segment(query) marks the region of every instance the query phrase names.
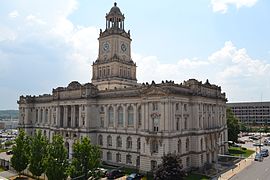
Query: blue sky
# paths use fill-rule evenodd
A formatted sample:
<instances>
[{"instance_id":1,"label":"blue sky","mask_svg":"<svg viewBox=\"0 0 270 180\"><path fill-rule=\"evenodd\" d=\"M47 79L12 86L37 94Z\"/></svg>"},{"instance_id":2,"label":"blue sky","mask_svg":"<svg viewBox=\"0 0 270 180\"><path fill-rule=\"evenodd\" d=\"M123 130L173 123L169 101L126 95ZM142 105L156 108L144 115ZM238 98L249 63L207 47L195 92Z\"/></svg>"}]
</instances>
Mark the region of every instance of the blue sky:
<instances>
[{"instance_id":1,"label":"blue sky","mask_svg":"<svg viewBox=\"0 0 270 180\"><path fill-rule=\"evenodd\" d=\"M118 5L125 16L125 28L131 30L132 44L132 58L137 64L137 76L138 82L169 80L174 80L177 84L193 77L203 82L207 79L212 83L219 85L226 94L229 102L247 101L264 101L270 101L270 26L269 22L270 14L270 2L265 0L196 0L185 1L174 0L166 1L152 0L144 1L140 0L131 1L117 0ZM99 29L105 29L105 15L113 5L114 1L108 0L91 1L85 0L3 0L0 7L0 109L17 109L16 101L20 95L38 95L51 93L52 89L61 86L66 86L70 82L74 80L84 83L91 81L91 64L97 58Z\"/></svg>"}]
</instances>

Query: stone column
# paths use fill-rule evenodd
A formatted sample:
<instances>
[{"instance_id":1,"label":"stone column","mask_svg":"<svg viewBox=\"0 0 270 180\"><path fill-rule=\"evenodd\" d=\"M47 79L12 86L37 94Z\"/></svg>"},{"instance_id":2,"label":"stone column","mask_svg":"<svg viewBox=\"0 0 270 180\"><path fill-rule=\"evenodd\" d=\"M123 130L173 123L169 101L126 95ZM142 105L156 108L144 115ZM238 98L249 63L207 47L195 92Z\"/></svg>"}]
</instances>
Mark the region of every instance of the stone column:
<instances>
[{"instance_id":1,"label":"stone column","mask_svg":"<svg viewBox=\"0 0 270 180\"><path fill-rule=\"evenodd\" d=\"M160 131L166 130L165 125L165 121L166 123L165 118L166 120L165 113L165 103L163 102L161 102L160 109L160 115L161 113L160 120L160 128L159 126Z\"/></svg>"},{"instance_id":2,"label":"stone column","mask_svg":"<svg viewBox=\"0 0 270 180\"><path fill-rule=\"evenodd\" d=\"M25 114L24 121L21 123L25 124L29 124L29 120L30 122L29 117L30 117L29 114L30 112L28 107L25 107Z\"/></svg>"},{"instance_id":3,"label":"stone column","mask_svg":"<svg viewBox=\"0 0 270 180\"><path fill-rule=\"evenodd\" d=\"M75 127L75 105L72 105L71 108L71 127Z\"/></svg>"},{"instance_id":4,"label":"stone column","mask_svg":"<svg viewBox=\"0 0 270 180\"><path fill-rule=\"evenodd\" d=\"M165 121L164 128L166 130L170 129L169 128L169 118L170 114L169 116L170 113L169 102L170 101L166 100L165 105L165 119L168 121Z\"/></svg>"},{"instance_id":5,"label":"stone column","mask_svg":"<svg viewBox=\"0 0 270 180\"><path fill-rule=\"evenodd\" d=\"M128 105L126 104L124 104L123 107L123 127L126 128L127 128L127 123L128 125L127 120L127 109Z\"/></svg>"},{"instance_id":6,"label":"stone column","mask_svg":"<svg viewBox=\"0 0 270 180\"><path fill-rule=\"evenodd\" d=\"M67 121L68 113L67 115L68 111L68 110L67 106L63 106L64 110L64 111L63 115L64 113L63 121L63 127L67 127Z\"/></svg>"},{"instance_id":7,"label":"stone column","mask_svg":"<svg viewBox=\"0 0 270 180\"><path fill-rule=\"evenodd\" d=\"M113 120L114 118L113 127L116 128L117 126L117 106L115 103L113 106L113 113L114 111Z\"/></svg>"},{"instance_id":8,"label":"stone column","mask_svg":"<svg viewBox=\"0 0 270 180\"><path fill-rule=\"evenodd\" d=\"M43 108L42 115L42 124L45 125L46 119L45 121L46 115L45 117L46 112L46 108Z\"/></svg>"},{"instance_id":9,"label":"stone column","mask_svg":"<svg viewBox=\"0 0 270 180\"><path fill-rule=\"evenodd\" d=\"M80 105L79 108L79 127L80 129L83 125L82 120L82 105Z\"/></svg>"},{"instance_id":10,"label":"stone column","mask_svg":"<svg viewBox=\"0 0 270 180\"><path fill-rule=\"evenodd\" d=\"M145 122L146 120L145 124L145 128L146 130L150 130L149 125L149 118L150 120L149 115L149 102L146 102L145 105Z\"/></svg>"},{"instance_id":11,"label":"stone column","mask_svg":"<svg viewBox=\"0 0 270 180\"><path fill-rule=\"evenodd\" d=\"M56 109L56 126L58 126L59 128L60 124L60 106L57 106Z\"/></svg>"},{"instance_id":12,"label":"stone column","mask_svg":"<svg viewBox=\"0 0 270 180\"><path fill-rule=\"evenodd\" d=\"M137 108L137 104L132 105L133 107L133 124L135 125L133 125L136 130L138 127L138 120L137 116L138 118L137 114L138 114Z\"/></svg>"},{"instance_id":13,"label":"stone column","mask_svg":"<svg viewBox=\"0 0 270 180\"><path fill-rule=\"evenodd\" d=\"M104 128L108 128L108 106L104 106Z\"/></svg>"},{"instance_id":14,"label":"stone column","mask_svg":"<svg viewBox=\"0 0 270 180\"><path fill-rule=\"evenodd\" d=\"M142 103L141 106L141 117L142 129L145 130L145 103Z\"/></svg>"}]
</instances>

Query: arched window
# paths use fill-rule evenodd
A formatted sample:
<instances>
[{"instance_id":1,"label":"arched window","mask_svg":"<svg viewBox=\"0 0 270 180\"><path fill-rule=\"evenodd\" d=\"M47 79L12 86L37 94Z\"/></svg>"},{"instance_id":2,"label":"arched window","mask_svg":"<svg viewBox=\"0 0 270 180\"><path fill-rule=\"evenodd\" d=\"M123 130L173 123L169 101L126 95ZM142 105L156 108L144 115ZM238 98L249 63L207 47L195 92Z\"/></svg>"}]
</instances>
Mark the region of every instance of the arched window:
<instances>
[{"instance_id":1,"label":"arched window","mask_svg":"<svg viewBox=\"0 0 270 180\"><path fill-rule=\"evenodd\" d=\"M133 138L129 137L128 136L126 144L127 148L128 149L132 149L132 139Z\"/></svg>"},{"instance_id":2,"label":"arched window","mask_svg":"<svg viewBox=\"0 0 270 180\"><path fill-rule=\"evenodd\" d=\"M137 150L140 150L141 149L141 145L140 138L138 138L137 141Z\"/></svg>"},{"instance_id":3,"label":"arched window","mask_svg":"<svg viewBox=\"0 0 270 180\"><path fill-rule=\"evenodd\" d=\"M110 106L108 110L108 122L109 126L113 126L114 120L114 114L113 107Z\"/></svg>"},{"instance_id":4,"label":"arched window","mask_svg":"<svg viewBox=\"0 0 270 180\"><path fill-rule=\"evenodd\" d=\"M120 147L118 148L122 147L122 140L120 136L118 136L117 139L117 147Z\"/></svg>"},{"instance_id":5,"label":"arched window","mask_svg":"<svg viewBox=\"0 0 270 180\"><path fill-rule=\"evenodd\" d=\"M186 152L190 151L189 150L189 139L187 137L186 142Z\"/></svg>"},{"instance_id":6,"label":"arched window","mask_svg":"<svg viewBox=\"0 0 270 180\"><path fill-rule=\"evenodd\" d=\"M128 126L134 126L134 113L133 108L134 107L130 106L128 108Z\"/></svg>"},{"instance_id":7,"label":"arched window","mask_svg":"<svg viewBox=\"0 0 270 180\"><path fill-rule=\"evenodd\" d=\"M99 135L98 140L98 144L101 146L103 146L103 139L102 135Z\"/></svg>"},{"instance_id":8,"label":"arched window","mask_svg":"<svg viewBox=\"0 0 270 180\"><path fill-rule=\"evenodd\" d=\"M180 138L178 141L178 146L177 144L178 149L178 153L181 154L182 154L182 143Z\"/></svg>"},{"instance_id":9,"label":"arched window","mask_svg":"<svg viewBox=\"0 0 270 180\"><path fill-rule=\"evenodd\" d=\"M116 155L116 162L121 162L121 155L122 154L118 153Z\"/></svg>"},{"instance_id":10,"label":"arched window","mask_svg":"<svg viewBox=\"0 0 270 180\"><path fill-rule=\"evenodd\" d=\"M151 153L158 153L158 141L156 140L152 140L151 143Z\"/></svg>"},{"instance_id":11,"label":"arched window","mask_svg":"<svg viewBox=\"0 0 270 180\"><path fill-rule=\"evenodd\" d=\"M126 164L132 164L132 157L129 153L127 156L126 154Z\"/></svg>"},{"instance_id":12,"label":"arched window","mask_svg":"<svg viewBox=\"0 0 270 180\"><path fill-rule=\"evenodd\" d=\"M123 127L123 116L124 118L123 113L123 108L120 106L118 109L118 126Z\"/></svg>"},{"instance_id":13,"label":"arched window","mask_svg":"<svg viewBox=\"0 0 270 180\"><path fill-rule=\"evenodd\" d=\"M109 150L107 153L107 160L110 161L112 160L112 154Z\"/></svg>"},{"instance_id":14,"label":"arched window","mask_svg":"<svg viewBox=\"0 0 270 180\"><path fill-rule=\"evenodd\" d=\"M107 138L107 146L112 146L112 137L109 135Z\"/></svg>"}]
</instances>

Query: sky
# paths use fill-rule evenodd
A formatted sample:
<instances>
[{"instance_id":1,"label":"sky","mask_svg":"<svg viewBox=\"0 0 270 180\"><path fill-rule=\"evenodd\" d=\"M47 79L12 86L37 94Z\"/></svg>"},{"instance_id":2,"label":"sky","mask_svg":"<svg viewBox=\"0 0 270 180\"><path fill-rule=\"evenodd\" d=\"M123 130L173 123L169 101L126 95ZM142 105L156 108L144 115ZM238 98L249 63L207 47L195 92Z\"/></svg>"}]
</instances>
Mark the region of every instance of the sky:
<instances>
[{"instance_id":1,"label":"sky","mask_svg":"<svg viewBox=\"0 0 270 180\"><path fill-rule=\"evenodd\" d=\"M210 83L216 84L221 87L229 102L262 101L270 101L270 1L262 0L173 0L165 1L157 0L139 1L117 0L117 5L125 15L125 29L130 29L132 41L132 59L137 63L137 78L139 83L155 80L156 84L164 80L173 80L176 84L192 78L205 82L208 78ZM92 64L97 58L99 29L105 29L105 16L109 11L115 1L109 0L101 0L95 1L81 0L2 0L0 8L0 109L18 109L17 101L21 95L32 95L51 94L53 87L66 86L72 81L83 83L91 82Z\"/></svg>"}]
</instances>

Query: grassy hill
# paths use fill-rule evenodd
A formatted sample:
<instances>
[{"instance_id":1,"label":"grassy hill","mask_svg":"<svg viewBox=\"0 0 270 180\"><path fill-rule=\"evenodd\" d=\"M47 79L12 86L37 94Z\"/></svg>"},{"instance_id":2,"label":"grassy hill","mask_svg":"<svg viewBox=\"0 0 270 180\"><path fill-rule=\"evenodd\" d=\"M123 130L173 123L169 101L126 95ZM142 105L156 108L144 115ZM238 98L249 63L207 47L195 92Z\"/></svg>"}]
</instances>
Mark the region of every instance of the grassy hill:
<instances>
[{"instance_id":1,"label":"grassy hill","mask_svg":"<svg viewBox=\"0 0 270 180\"><path fill-rule=\"evenodd\" d=\"M10 118L14 119L18 119L19 111L17 110L0 110L0 119L12 119Z\"/></svg>"}]
</instances>

